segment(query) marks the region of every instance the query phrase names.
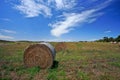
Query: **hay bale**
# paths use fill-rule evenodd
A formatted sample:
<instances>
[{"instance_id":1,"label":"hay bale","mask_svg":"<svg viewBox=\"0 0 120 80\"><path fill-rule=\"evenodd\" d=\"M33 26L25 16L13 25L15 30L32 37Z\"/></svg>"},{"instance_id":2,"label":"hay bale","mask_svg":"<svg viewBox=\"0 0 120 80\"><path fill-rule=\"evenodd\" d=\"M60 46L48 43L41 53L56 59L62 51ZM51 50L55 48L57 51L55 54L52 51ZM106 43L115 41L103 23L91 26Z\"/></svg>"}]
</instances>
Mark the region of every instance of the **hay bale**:
<instances>
[{"instance_id":1,"label":"hay bale","mask_svg":"<svg viewBox=\"0 0 120 80\"><path fill-rule=\"evenodd\" d=\"M26 67L29 67L38 66L43 69L48 68L50 68L52 66L55 56L55 51L53 47L53 46L48 43L41 43L39 44L34 44L29 46L24 52L24 63Z\"/></svg>"},{"instance_id":2,"label":"hay bale","mask_svg":"<svg viewBox=\"0 0 120 80\"><path fill-rule=\"evenodd\" d=\"M56 52L63 51L65 51L67 48L67 46L65 42L58 42L60 43L56 44L55 48Z\"/></svg>"}]
</instances>

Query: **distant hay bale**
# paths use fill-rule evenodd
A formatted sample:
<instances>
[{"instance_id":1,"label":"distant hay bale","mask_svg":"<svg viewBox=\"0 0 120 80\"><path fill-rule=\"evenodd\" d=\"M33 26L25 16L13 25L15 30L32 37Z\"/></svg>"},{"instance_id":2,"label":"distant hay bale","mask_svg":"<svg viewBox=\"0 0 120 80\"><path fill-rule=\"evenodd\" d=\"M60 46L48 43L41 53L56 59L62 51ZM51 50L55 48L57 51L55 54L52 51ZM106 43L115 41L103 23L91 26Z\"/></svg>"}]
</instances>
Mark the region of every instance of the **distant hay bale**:
<instances>
[{"instance_id":1,"label":"distant hay bale","mask_svg":"<svg viewBox=\"0 0 120 80\"><path fill-rule=\"evenodd\" d=\"M55 48L56 52L63 51L65 51L67 48L67 46L65 42L60 42L56 44Z\"/></svg>"},{"instance_id":2,"label":"distant hay bale","mask_svg":"<svg viewBox=\"0 0 120 80\"><path fill-rule=\"evenodd\" d=\"M43 69L48 68L50 68L52 66L55 56L55 51L53 47L53 46L48 43L42 43L38 44L35 44L31 45L25 50L24 55L24 63L26 67L31 67L38 66Z\"/></svg>"}]
</instances>

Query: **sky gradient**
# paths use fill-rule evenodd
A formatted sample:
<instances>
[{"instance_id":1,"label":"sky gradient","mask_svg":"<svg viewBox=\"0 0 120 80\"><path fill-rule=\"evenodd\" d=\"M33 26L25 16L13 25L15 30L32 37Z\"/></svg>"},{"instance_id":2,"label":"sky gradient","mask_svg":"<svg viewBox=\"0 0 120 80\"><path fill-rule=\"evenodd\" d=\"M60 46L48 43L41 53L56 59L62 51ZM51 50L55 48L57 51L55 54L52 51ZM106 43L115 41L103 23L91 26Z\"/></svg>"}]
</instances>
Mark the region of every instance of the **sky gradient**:
<instances>
[{"instance_id":1,"label":"sky gradient","mask_svg":"<svg viewBox=\"0 0 120 80\"><path fill-rule=\"evenodd\" d=\"M99 39L106 36L111 37L117 37L120 33L120 0L1 0L0 3L0 39L7 40L21 40L40 41L91 41Z\"/></svg>"}]
</instances>

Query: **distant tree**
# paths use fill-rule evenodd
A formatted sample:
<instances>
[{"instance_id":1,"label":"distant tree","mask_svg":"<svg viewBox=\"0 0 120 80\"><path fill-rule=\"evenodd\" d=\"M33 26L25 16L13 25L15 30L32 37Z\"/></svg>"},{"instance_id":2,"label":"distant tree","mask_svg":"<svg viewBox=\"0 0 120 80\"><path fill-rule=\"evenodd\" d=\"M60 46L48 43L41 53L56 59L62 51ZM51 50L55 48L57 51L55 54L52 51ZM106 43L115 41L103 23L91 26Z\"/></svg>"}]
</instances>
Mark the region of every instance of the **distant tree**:
<instances>
[{"instance_id":1,"label":"distant tree","mask_svg":"<svg viewBox=\"0 0 120 80\"><path fill-rule=\"evenodd\" d=\"M115 40L118 42L120 42L120 34Z\"/></svg>"},{"instance_id":2,"label":"distant tree","mask_svg":"<svg viewBox=\"0 0 120 80\"><path fill-rule=\"evenodd\" d=\"M109 42L109 38L107 37L103 37L103 42Z\"/></svg>"},{"instance_id":3,"label":"distant tree","mask_svg":"<svg viewBox=\"0 0 120 80\"><path fill-rule=\"evenodd\" d=\"M109 42L114 42L116 40L112 37L110 37L109 40Z\"/></svg>"},{"instance_id":4,"label":"distant tree","mask_svg":"<svg viewBox=\"0 0 120 80\"><path fill-rule=\"evenodd\" d=\"M115 42L120 42L120 34L119 36L115 38L111 37L104 37L101 39L95 41L97 42L112 42L117 41Z\"/></svg>"}]
</instances>

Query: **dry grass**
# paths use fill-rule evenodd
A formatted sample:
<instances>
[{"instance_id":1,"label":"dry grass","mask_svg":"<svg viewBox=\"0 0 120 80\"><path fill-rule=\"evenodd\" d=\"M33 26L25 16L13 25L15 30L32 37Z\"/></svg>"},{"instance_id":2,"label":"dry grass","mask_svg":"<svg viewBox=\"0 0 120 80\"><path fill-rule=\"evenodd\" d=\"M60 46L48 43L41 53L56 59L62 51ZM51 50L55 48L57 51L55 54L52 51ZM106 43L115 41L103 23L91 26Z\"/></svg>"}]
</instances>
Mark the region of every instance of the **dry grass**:
<instances>
[{"instance_id":1,"label":"dry grass","mask_svg":"<svg viewBox=\"0 0 120 80\"><path fill-rule=\"evenodd\" d=\"M65 42L60 42L56 44L55 47L56 52L63 51L65 51L67 48L67 46Z\"/></svg>"},{"instance_id":2,"label":"dry grass","mask_svg":"<svg viewBox=\"0 0 120 80\"><path fill-rule=\"evenodd\" d=\"M23 57L24 49L29 45L34 43L0 43L0 79L3 80L44 80L119 80L120 78L120 48L118 44L103 43L91 42L71 42L68 43L66 43L67 47L67 50L63 52L64 51L57 52L56 57L56 63L54 63L54 65L52 69L43 70L38 67L28 68L24 67L23 61ZM55 45L58 43L53 43L51 44Z\"/></svg>"}]
</instances>

